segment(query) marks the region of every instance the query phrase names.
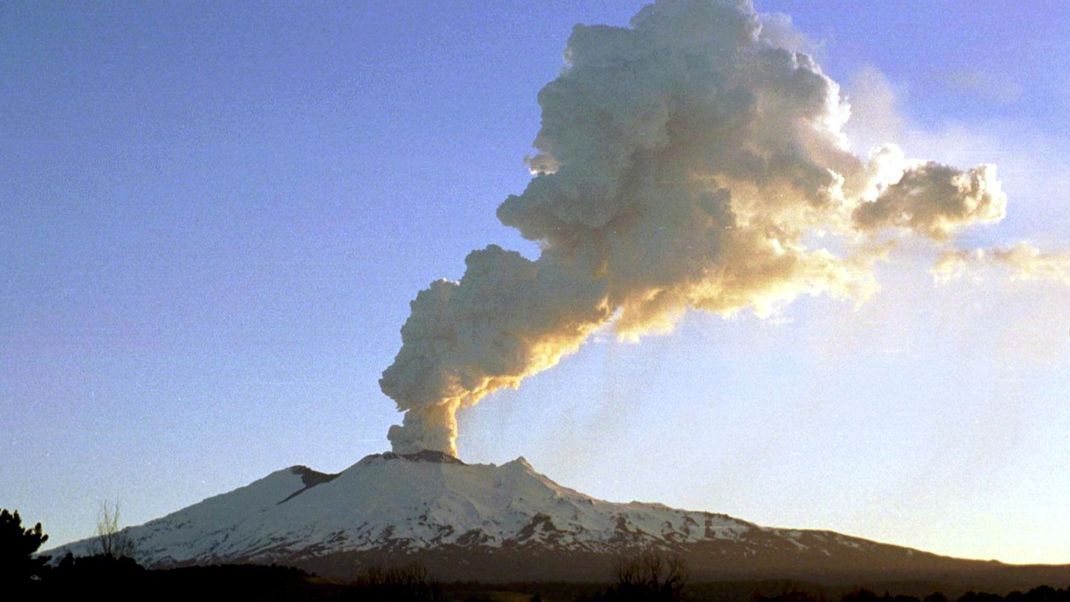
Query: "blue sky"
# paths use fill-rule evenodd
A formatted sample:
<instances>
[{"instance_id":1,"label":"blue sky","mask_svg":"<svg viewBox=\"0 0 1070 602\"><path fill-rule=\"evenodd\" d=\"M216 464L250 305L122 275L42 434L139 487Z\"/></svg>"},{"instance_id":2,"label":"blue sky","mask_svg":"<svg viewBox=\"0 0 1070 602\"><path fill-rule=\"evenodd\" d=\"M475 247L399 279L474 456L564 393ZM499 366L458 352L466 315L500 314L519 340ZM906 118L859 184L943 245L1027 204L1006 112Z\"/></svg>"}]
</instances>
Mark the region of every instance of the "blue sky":
<instances>
[{"instance_id":1,"label":"blue sky","mask_svg":"<svg viewBox=\"0 0 1070 602\"><path fill-rule=\"evenodd\" d=\"M534 256L537 248L497 222L495 208L530 179L523 162L539 126L538 89L560 72L566 38L575 22L624 25L641 2L431 2L402 4L228 5L161 3L150 7L7 3L0 10L0 441L12 461L0 466L0 506L17 508L60 543L91 534L101 500L119 500L127 524L145 521L295 463L334 472L387 447L386 429L400 418L376 382L397 351L409 301L435 277L459 278L467 252L493 242ZM801 299L775 320L689 315L673 334L630 344L598 339L554 368L461 414L460 454L468 462L502 462L522 454L547 475L584 492L614 500L638 499L727 513L764 524L830 529L954 555L1024 562L1070 562L1070 528L1059 514L1070 492L1069 317L1064 288L1016 283L936 284L907 254L881 268L883 291L861 308L825 299ZM963 165L995 161L1010 198L1006 222L969 234L978 243L1025 237L1064 249L1070 214L1065 191L1070 183L1070 8L1054 3L967 2L931 3L758 2L760 12L789 12L827 71L861 109L858 128L894 132L913 153Z\"/></svg>"}]
</instances>

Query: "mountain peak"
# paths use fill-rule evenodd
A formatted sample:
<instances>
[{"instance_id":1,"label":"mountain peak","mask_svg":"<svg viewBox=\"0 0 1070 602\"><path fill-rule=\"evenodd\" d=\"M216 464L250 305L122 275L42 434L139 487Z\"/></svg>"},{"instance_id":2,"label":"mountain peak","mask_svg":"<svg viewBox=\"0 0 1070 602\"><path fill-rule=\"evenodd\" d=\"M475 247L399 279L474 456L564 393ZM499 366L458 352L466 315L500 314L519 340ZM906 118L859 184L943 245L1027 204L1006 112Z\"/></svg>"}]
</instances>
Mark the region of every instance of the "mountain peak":
<instances>
[{"instance_id":1,"label":"mountain peak","mask_svg":"<svg viewBox=\"0 0 1070 602\"><path fill-rule=\"evenodd\" d=\"M232 562L282 562L349 579L358 566L392 561L400 555L426 563L447 578L511 580L519 577L581 579L606 568L620 550L651 546L680 551L703 576L779 575L832 570L874 571L893 566L906 571L961 567L950 559L828 532L765 528L724 515L676 509L660 504L606 502L562 486L537 472L523 456L501 465L465 463L446 453L427 450L412 454L382 453L369 455L338 474L321 473L303 465L280 470L239 489L212 498L123 532L136 546L138 562L155 567ZM91 538L51 551L55 559L68 552L91 554L94 542ZM531 558L556 558L554 567Z\"/></svg>"},{"instance_id":2,"label":"mountain peak","mask_svg":"<svg viewBox=\"0 0 1070 602\"><path fill-rule=\"evenodd\" d=\"M533 466L527 461L525 457L520 456L515 459L505 464L504 466L517 466L523 468L528 471L534 472Z\"/></svg>"},{"instance_id":3,"label":"mountain peak","mask_svg":"<svg viewBox=\"0 0 1070 602\"><path fill-rule=\"evenodd\" d=\"M434 450L423 450L418 452L409 454L401 454L393 452L387 452L376 454L372 454L361 460L361 463L372 459L395 460L405 460L415 462L423 462L449 464L466 465L463 461L447 453Z\"/></svg>"}]
</instances>

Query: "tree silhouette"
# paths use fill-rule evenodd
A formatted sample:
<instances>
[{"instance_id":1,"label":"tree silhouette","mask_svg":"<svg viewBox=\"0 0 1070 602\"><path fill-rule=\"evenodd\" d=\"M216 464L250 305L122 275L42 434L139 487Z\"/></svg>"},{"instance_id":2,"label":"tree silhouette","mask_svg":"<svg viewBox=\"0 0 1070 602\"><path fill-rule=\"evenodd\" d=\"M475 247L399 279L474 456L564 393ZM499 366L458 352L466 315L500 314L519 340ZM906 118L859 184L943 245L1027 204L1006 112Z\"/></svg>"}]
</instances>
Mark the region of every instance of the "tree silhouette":
<instances>
[{"instance_id":1,"label":"tree silhouette","mask_svg":"<svg viewBox=\"0 0 1070 602\"><path fill-rule=\"evenodd\" d=\"M620 556L615 563L615 584L604 592L589 598L592 602L673 602L683 599L688 576L687 566L680 556L657 548L650 548L631 550Z\"/></svg>"},{"instance_id":2,"label":"tree silhouette","mask_svg":"<svg viewBox=\"0 0 1070 602\"><path fill-rule=\"evenodd\" d=\"M425 567L416 562L408 565L386 568L374 566L363 572L354 583L354 599L366 602L436 602L443 599L439 584L433 581Z\"/></svg>"},{"instance_id":3,"label":"tree silhouette","mask_svg":"<svg viewBox=\"0 0 1070 602\"><path fill-rule=\"evenodd\" d=\"M106 501L101 503L101 508L98 516L96 545L98 553L104 556L114 558L132 557L134 553L134 547L133 542L121 528L120 523L119 505L117 501L113 506Z\"/></svg>"},{"instance_id":4,"label":"tree silhouette","mask_svg":"<svg viewBox=\"0 0 1070 602\"><path fill-rule=\"evenodd\" d=\"M24 529L17 509L13 514L4 508L0 513L0 582L6 588L12 585L19 587L29 583L34 577L39 575L44 565L48 560L47 556L34 558L34 554L49 537L42 532L42 527L40 523L29 529Z\"/></svg>"}]
</instances>

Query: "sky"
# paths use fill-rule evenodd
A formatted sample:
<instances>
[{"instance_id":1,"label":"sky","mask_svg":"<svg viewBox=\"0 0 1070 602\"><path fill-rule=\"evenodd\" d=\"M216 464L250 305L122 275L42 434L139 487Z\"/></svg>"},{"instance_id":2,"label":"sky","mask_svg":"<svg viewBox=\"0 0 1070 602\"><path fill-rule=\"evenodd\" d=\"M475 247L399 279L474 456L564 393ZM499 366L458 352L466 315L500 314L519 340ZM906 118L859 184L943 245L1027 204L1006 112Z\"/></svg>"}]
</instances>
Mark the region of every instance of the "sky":
<instances>
[{"instance_id":1,"label":"sky","mask_svg":"<svg viewBox=\"0 0 1070 602\"><path fill-rule=\"evenodd\" d=\"M532 178L523 161L539 129L538 90L561 72L566 41L574 23L625 25L640 2L428 2L290 5L161 3L148 7L10 3L0 4L0 442L9 461L0 465L0 506L18 508L27 523L41 521L53 545L92 535L102 501L119 501L125 524L141 523L297 463L332 473L389 447L386 431L401 418L377 382L398 351L410 301L435 278L460 278L468 252L494 243L534 258L539 248L496 219L497 206ZM504 462L521 455L557 482L597 497L721 512L766 525L831 530L956 556L1023 562L1070 563L1070 524L1062 515L1070 489L1070 337L1065 285L1015 280L992 274L938 283L922 262L932 251L921 244L900 248L876 269L881 289L863 304L803 297L767 317L688 313L671 333L627 343L599 334L559 365L460 413L459 455L467 462ZM790 14L799 42L842 87L853 110L846 129L859 156L884 141L960 168L994 162L1008 200L1005 220L967 229L962 239L976 247L1024 239L1064 252L1070 225L1070 9L1057 3L963 2L852 3L758 1L759 12Z\"/></svg>"}]
</instances>

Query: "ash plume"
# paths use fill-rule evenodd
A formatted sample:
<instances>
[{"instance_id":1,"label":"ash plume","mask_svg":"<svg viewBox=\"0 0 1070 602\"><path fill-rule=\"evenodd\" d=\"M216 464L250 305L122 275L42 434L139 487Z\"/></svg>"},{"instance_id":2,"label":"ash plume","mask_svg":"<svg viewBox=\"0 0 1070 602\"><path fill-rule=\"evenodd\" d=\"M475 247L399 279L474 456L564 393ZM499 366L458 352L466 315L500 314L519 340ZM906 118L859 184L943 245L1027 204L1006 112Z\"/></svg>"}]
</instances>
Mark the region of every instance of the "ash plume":
<instances>
[{"instance_id":1,"label":"ash plume","mask_svg":"<svg viewBox=\"0 0 1070 602\"><path fill-rule=\"evenodd\" d=\"M548 368L578 349L596 329L611 328L623 339L670 330L683 313L692 308L727 315L746 310L764 316L800 295L826 295L861 302L878 288L872 269L893 237L917 235L943 242L968 225L1001 220L1007 202L991 165L964 170L906 157L890 144L861 159L850 152L842 129L850 110L838 87L800 47L784 19L763 33L763 19L746 0L663 0L642 9L627 27L575 26L565 51L566 69L538 93L543 118L528 165L533 176L523 193L508 197L498 209L499 220L540 245L541 254L534 260L493 245L470 253L461 281L438 280L417 295L401 332L403 345L379 384L405 414L403 424L389 429L394 452L441 451L456 455L456 412L501 387L517 387L524 378Z\"/></svg>"},{"instance_id":2,"label":"ash plume","mask_svg":"<svg viewBox=\"0 0 1070 602\"><path fill-rule=\"evenodd\" d=\"M1049 281L1070 286L1070 254L1046 252L1029 242L1018 242L1006 247L979 248L970 250L951 249L943 252L931 271L937 282L947 282L966 277L977 279L986 268L1001 268L1009 273L1011 280L1032 281Z\"/></svg>"}]
</instances>

